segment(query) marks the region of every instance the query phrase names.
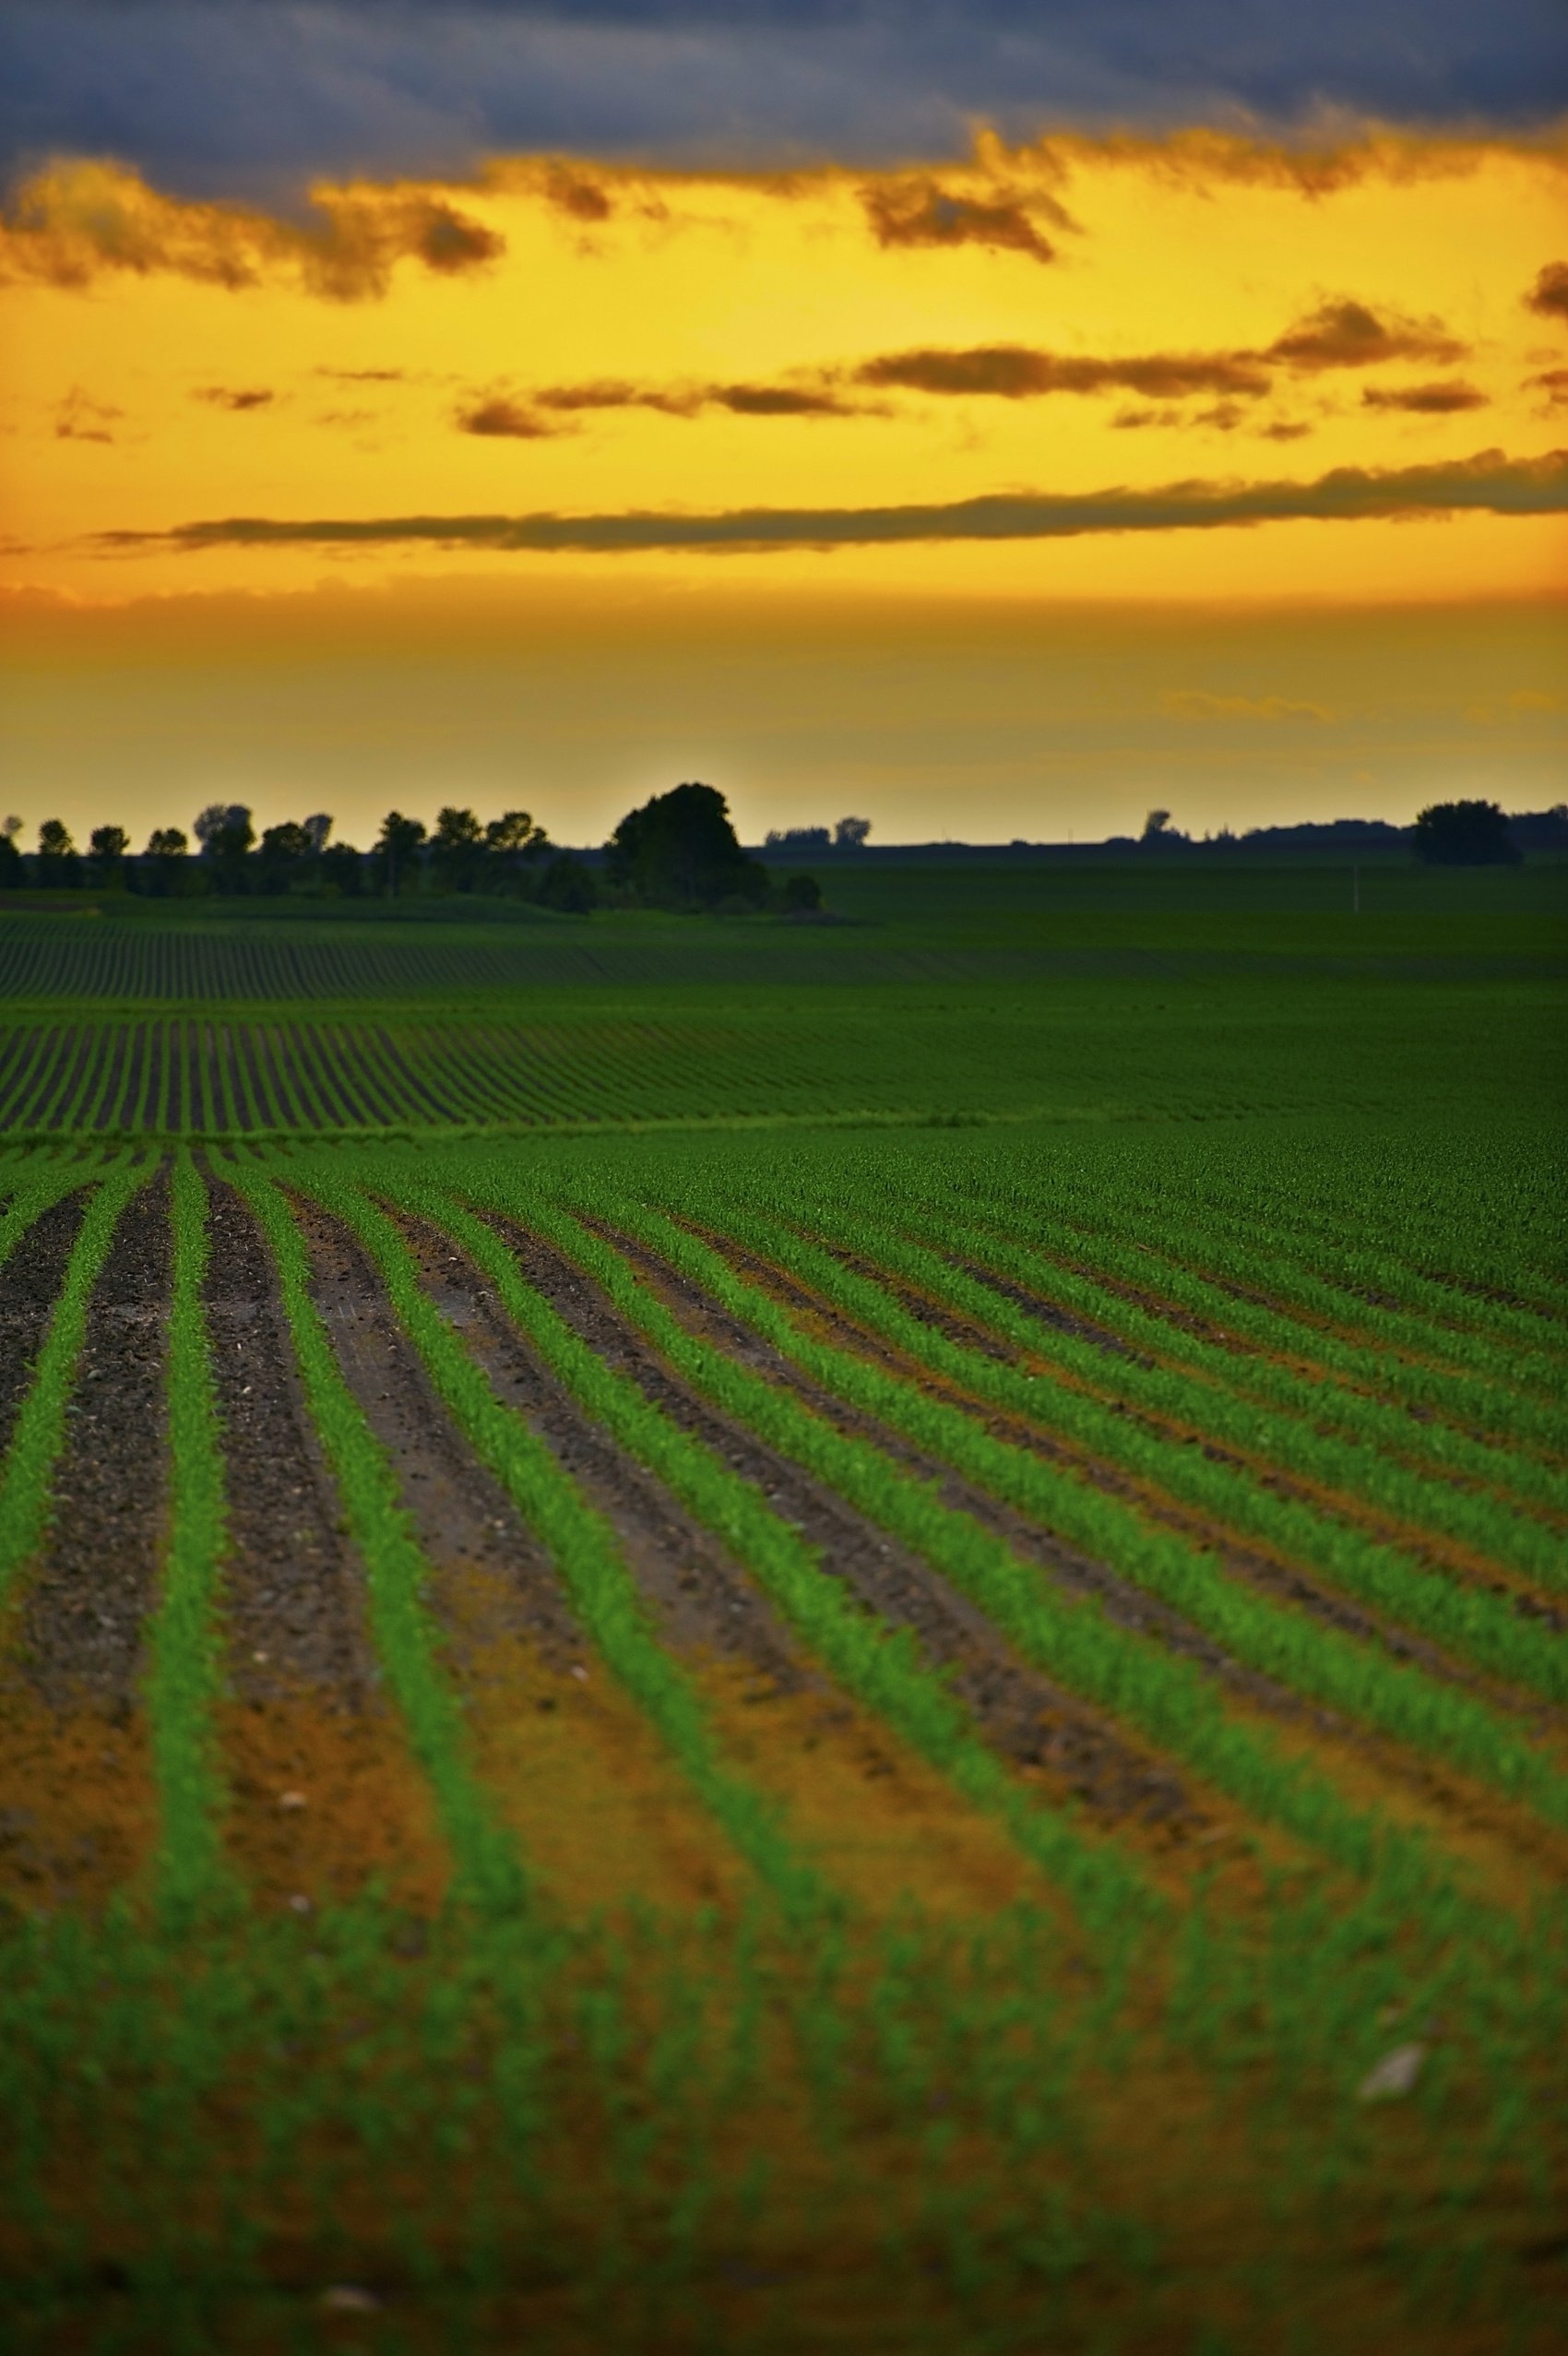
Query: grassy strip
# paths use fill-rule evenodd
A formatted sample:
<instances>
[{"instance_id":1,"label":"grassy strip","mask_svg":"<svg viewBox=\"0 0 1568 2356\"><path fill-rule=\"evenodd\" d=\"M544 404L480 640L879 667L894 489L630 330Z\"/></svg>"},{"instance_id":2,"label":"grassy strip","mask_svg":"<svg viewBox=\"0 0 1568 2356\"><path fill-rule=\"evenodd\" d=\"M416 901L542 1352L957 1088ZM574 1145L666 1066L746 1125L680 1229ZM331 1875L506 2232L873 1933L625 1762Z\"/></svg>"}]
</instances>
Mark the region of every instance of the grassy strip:
<instances>
[{"instance_id":1,"label":"grassy strip","mask_svg":"<svg viewBox=\"0 0 1568 2356\"><path fill-rule=\"evenodd\" d=\"M1217 1463L1183 1439L1154 1432L1102 1398L1035 1377L935 1332L881 1289L795 1233L798 1215L772 1233L773 1249L846 1314L982 1400L1062 1436L1295 1561L1322 1572L1338 1587L1501 1676L1552 1699L1568 1699L1568 1653L1556 1638L1491 1593L1454 1585L1352 1526L1265 1487L1255 1469ZM1103 1352L1056 1330L882 1225L837 1211L832 1239L1005 1337L1011 1344L1146 1410L1330 1481L1348 1450L1321 1446L1314 1434L1293 1425L1285 1434L1206 1386L1130 1363L1108 1367ZM1535 1529L1541 1554L1538 1576L1561 1576L1562 1543ZM1413 1481L1409 1510L1429 1493Z\"/></svg>"},{"instance_id":2,"label":"grassy strip","mask_svg":"<svg viewBox=\"0 0 1568 2356\"><path fill-rule=\"evenodd\" d=\"M1172 1534L1151 1527L1134 1508L978 1427L971 1417L846 1351L814 1340L756 1287L744 1285L726 1302L826 1388L879 1419L1084 1551L1110 1563L1176 1608L1239 1660L1329 1708L1344 1711L1419 1749L1436 1753L1536 1810L1545 1820L1568 1828L1568 1779L1486 1705L1218 1576L1209 1557ZM787 1232L730 1208L728 1228L754 1247L800 1264L810 1278L860 1306L862 1291L875 1303L885 1297ZM888 1328L937 1362L938 1336L888 1303ZM710 1290L719 1256L686 1238L670 1255L699 1253ZM681 1231L661 1220L663 1249Z\"/></svg>"},{"instance_id":3,"label":"grassy strip","mask_svg":"<svg viewBox=\"0 0 1568 2356\"><path fill-rule=\"evenodd\" d=\"M610 1670L655 1726L691 1783L739 1850L792 1918L808 1919L830 1905L831 1894L820 1876L796 1853L762 1793L723 1758L701 1700L687 1674L657 1640L615 1533L520 1415L496 1398L484 1374L421 1287L413 1256L391 1220L356 1190L315 1174L305 1183L311 1195L348 1224L373 1257L396 1311L445 1406L552 1553L579 1616Z\"/></svg>"},{"instance_id":4,"label":"grassy strip","mask_svg":"<svg viewBox=\"0 0 1568 2356\"><path fill-rule=\"evenodd\" d=\"M907 1632L890 1633L852 1604L839 1585L822 1573L819 1556L745 1479L649 1402L633 1381L610 1368L524 1281L507 1247L489 1227L449 1199L437 1198L416 1182L397 1184L397 1198L431 1217L461 1245L493 1282L508 1314L576 1399L742 1560L795 1629L846 1690L879 1714L978 1806L1001 1819L1020 1849L1070 1896L1082 1919L1108 1936L1146 1916L1155 1902L1151 1887L1135 1864L1083 1836L1068 1819L1043 1807L975 1736L969 1718L937 1675L923 1667ZM519 1199L504 1184L492 1199L534 1220L541 1214L536 1198Z\"/></svg>"},{"instance_id":5,"label":"grassy strip","mask_svg":"<svg viewBox=\"0 0 1568 2356\"><path fill-rule=\"evenodd\" d=\"M216 1757L212 1717L221 1686L220 1647L215 1610L227 1531L222 1447L202 1291L209 1254L207 1192L185 1148L177 1153L172 1177L173 1270L168 1391L171 1458L171 1529L161 1603L153 1629L148 1697L161 1821L153 1876L157 1900L170 1924L177 1926L233 1889L220 1838L226 1789Z\"/></svg>"},{"instance_id":6,"label":"grassy strip","mask_svg":"<svg viewBox=\"0 0 1568 2356\"><path fill-rule=\"evenodd\" d=\"M694 1337L652 1297L622 1259L576 1224L535 1200L507 1199L505 1185L492 1181L487 1196L525 1217L588 1269L617 1308L687 1380L774 1447L838 1491L859 1510L921 1554L982 1607L1023 1653L1053 1678L1116 1714L1212 1781L1253 1815L1272 1820L1362 1880L1376 1882L1384 1899L1438 1917L1456 1897L1424 1836L1401 1832L1347 1802L1329 1779L1286 1753L1267 1730L1230 1719L1210 1679L1188 1663L1119 1626L1094 1604L1070 1602L972 1517L942 1505L935 1485L906 1471L867 1443L847 1436L791 1397ZM714 1255L693 1244L690 1266L714 1293L744 1318L753 1303ZM661 1220L647 1220L647 1237L672 1258L687 1239ZM629 1228L645 1216L633 1205L597 1206ZM874 1378L858 1404L885 1404ZM799 1338L781 1317L782 1347L791 1350Z\"/></svg>"},{"instance_id":7,"label":"grassy strip","mask_svg":"<svg viewBox=\"0 0 1568 2356\"><path fill-rule=\"evenodd\" d=\"M129 1200L147 1177L148 1172L117 1166L105 1172L89 1202L29 1391L17 1416L0 1480L0 1603L16 1574L39 1545L46 1523L54 1471L64 1441L66 1409L85 1334L88 1303L108 1255L115 1229Z\"/></svg>"},{"instance_id":8,"label":"grassy strip","mask_svg":"<svg viewBox=\"0 0 1568 2356\"><path fill-rule=\"evenodd\" d=\"M255 1212L272 1249L306 1398L333 1470L354 1542L366 1565L370 1620L376 1651L408 1730L410 1743L434 1790L445 1836L456 1862L459 1895L492 1915L516 1911L528 1901L526 1877L513 1843L470 1767L460 1707L436 1662L439 1636L421 1595L431 1570L399 1501L396 1472L343 1379L326 1327L311 1295L309 1265L303 1243L280 1192L256 1164L235 1160L226 1170Z\"/></svg>"}]
</instances>

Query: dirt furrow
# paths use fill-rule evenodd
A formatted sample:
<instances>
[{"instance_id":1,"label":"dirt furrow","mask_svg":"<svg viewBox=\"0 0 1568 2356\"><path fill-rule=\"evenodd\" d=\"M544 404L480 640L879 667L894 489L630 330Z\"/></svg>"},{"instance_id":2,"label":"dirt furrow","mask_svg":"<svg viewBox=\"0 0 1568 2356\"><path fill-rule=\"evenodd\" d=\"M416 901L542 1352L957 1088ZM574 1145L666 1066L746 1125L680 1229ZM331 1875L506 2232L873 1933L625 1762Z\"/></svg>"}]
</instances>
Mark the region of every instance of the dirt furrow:
<instances>
[{"instance_id":1,"label":"dirt furrow","mask_svg":"<svg viewBox=\"0 0 1568 2356\"><path fill-rule=\"evenodd\" d=\"M165 1505L163 1375L170 1263L166 1179L155 1179L128 1204L88 1307L85 1339L67 1410L66 1438L53 1484L53 1515L38 1559L25 1573L0 1641L0 1890L30 1910L100 1902L136 1874L152 1838L154 1809L146 1722L138 1699L147 1617L154 1603ZM7 1302L42 1334L83 1208L78 1197L55 1207L8 1271Z\"/></svg>"},{"instance_id":2,"label":"dirt furrow","mask_svg":"<svg viewBox=\"0 0 1568 2356\"><path fill-rule=\"evenodd\" d=\"M349 1894L379 1874L400 1902L427 1907L438 1902L447 1872L425 1786L381 1683L368 1630L363 1567L346 1536L334 1482L303 1395L272 1258L249 1207L227 1183L209 1179L210 1257L205 1297L224 1450L230 1542L221 1584L230 1697L221 1717L222 1756L232 1801L227 1839L247 1880L264 1898L288 1903Z\"/></svg>"},{"instance_id":3,"label":"dirt furrow","mask_svg":"<svg viewBox=\"0 0 1568 2356\"><path fill-rule=\"evenodd\" d=\"M66 1267L86 1206L86 1193L77 1190L45 1209L18 1240L0 1278L0 1454L8 1445L15 1419L30 1386L35 1361L45 1337L65 1280Z\"/></svg>"},{"instance_id":4,"label":"dirt furrow","mask_svg":"<svg viewBox=\"0 0 1568 2356\"><path fill-rule=\"evenodd\" d=\"M960 1409L994 1437L1073 1471L1102 1493L1119 1499L1206 1553L1225 1574L1321 1623L1415 1665L1439 1680L1484 1696L1492 1705L1542 1728L1565 1717L1532 1694L1521 1694L1395 1621L1384 1618L1281 1554L1241 1541L1205 1514L1099 1457L998 1408L901 1352L836 1308L793 1274L706 1230L701 1237L736 1269L807 1318L826 1339L884 1366L927 1395ZM833 1256L885 1290L910 1314L966 1347L980 1347L980 1330L873 1266L839 1252ZM1158 1439L1191 1445L1210 1460L1238 1470L1250 1470L1243 1458L1202 1438L1113 1403L1109 1410ZM1472 1583L1510 1595L1522 1613L1542 1619L1555 1631L1568 1620L1556 1605L1499 1587L1493 1576L1477 1576ZM1263 1484L1315 1511L1325 1502L1310 1485L1271 1468ZM1354 1501L1341 1500L1348 1519L1360 1522L1370 1536L1396 1542L1407 1533L1389 1531L1373 1515L1352 1512ZM1440 1565L1450 1577L1456 1575L1446 1550ZM1042 1378L1060 1379L1042 1361ZM988 1354L1002 1355L993 1338Z\"/></svg>"},{"instance_id":5,"label":"dirt furrow","mask_svg":"<svg viewBox=\"0 0 1568 2356\"><path fill-rule=\"evenodd\" d=\"M883 1618L915 1634L927 1658L949 1673L953 1689L968 1706L985 1740L1018 1764L1038 1768L1102 1815L1172 1823L1195 1822L1198 1813L1180 1779L1167 1766L1149 1760L1092 1712L1016 1658L990 1620L916 1554L888 1538L830 1490L716 1410L676 1375L615 1312L589 1280L547 1243L498 1216L491 1222L512 1247L528 1279L606 1362L630 1376L650 1400L765 1493L775 1508L820 1551L824 1570L839 1578ZM748 1353L735 1327L726 1327L723 1345L743 1360Z\"/></svg>"},{"instance_id":6,"label":"dirt furrow","mask_svg":"<svg viewBox=\"0 0 1568 2356\"><path fill-rule=\"evenodd\" d=\"M64 1453L55 1475L49 1535L18 1603L18 1653L25 1673L52 1707L87 1696L127 1712L133 1706L144 1660L144 1624L155 1601L165 1506L165 1363L171 1260L167 1177L160 1175L136 1192L123 1215L88 1308L84 1342L69 1404Z\"/></svg>"}]
</instances>

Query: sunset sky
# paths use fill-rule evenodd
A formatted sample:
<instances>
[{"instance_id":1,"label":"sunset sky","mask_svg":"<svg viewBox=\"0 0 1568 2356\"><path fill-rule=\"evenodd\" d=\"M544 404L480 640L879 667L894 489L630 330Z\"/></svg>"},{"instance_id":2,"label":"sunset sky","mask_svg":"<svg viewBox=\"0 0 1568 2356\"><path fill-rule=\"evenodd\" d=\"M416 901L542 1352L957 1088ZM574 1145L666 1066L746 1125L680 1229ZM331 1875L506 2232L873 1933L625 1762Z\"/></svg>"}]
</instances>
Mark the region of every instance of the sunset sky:
<instances>
[{"instance_id":1,"label":"sunset sky","mask_svg":"<svg viewBox=\"0 0 1568 2356\"><path fill-rule=\"evenodd\" d=\"M743 835L861 812L882 839L1090 838L1136 828L1152 803L1193 830L1414 810L1460 791L1532 809L1562 799L1568 711L1568 74L1556 11L1507 0L1478 29L1455 8L1237 6L272 6L260 0L11 4L0 20L6 205L0 250L0 800L26 822L183 824L215 797L251 803L260 824L321 808L363 843L387 806L528 806L561 841L599 840L633 799L694 776L726 791Z\"/></svg>"}]
</instances>

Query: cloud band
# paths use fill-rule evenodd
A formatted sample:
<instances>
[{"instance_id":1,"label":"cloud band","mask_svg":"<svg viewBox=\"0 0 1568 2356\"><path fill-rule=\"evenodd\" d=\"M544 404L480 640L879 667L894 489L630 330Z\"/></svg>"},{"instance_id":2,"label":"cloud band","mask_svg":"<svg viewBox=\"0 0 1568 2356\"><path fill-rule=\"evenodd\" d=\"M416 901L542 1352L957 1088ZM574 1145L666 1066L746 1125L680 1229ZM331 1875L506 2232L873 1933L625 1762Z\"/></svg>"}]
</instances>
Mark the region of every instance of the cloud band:
<instances>
[{"instance_id":1,"label":"cloud band","mask_svg":"<svg viewBox=\"0 0 1568 2356\"><path fill-rule=\"evenodd\" d=\"M925 541L1039 541L1104 533L1218 529L1294 520L1357 521L1475 512L1520 517L1568 512L1568 449L1520 460L1490 449L1463 461L1393 470L1336 469L1310 482L1221 482L1193 481L1146 490L1117 488L1088 494L1001 494L952 502L867 507L745 508L687 515L645 511L574 515L553 513L300 519L245 518L196 521L160 531L118 530L96 534L92 544L107 555L158 549L196 552L219 547L417 545L521 553L821 549Z\"/></svg>"}]
</instances>

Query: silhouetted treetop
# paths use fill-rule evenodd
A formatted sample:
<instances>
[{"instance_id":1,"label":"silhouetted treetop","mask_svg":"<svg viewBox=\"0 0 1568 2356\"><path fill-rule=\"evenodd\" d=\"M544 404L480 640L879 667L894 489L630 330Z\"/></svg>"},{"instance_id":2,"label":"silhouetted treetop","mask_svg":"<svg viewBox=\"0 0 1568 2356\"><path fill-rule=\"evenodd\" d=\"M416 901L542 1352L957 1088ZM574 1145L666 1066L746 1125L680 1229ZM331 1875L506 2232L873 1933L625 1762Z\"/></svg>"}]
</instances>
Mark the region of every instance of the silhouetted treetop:
<instances>
[{"instance_id":1,"label":"silhouetted treetop","mask_svg":"<svg viewBox=\"0 0 1568 2356\"><path fill-rule=\"evenodd\" d=\"M653 905L711 908L730 898L759 906L769 890L767 875L761 863L748 858L737 840L723 794L708 785L692 780L653 798L621 820L606 849L611 879Z\"/></svg>"},{"instance_id":2,"label":"silhouetted treetop","mask_svg":"<svg viewBox=\"0 0 1568 2356\"><path fill-rule=\"evenodd\" d=\"M1418 815L1414 830L1414 846L1418 858L1428 863L1474 865L1518 863L1522 854L1509 838L1507 817L1499 804L1480 799L1429 805Z\"/></svg>"}]
</instances>

